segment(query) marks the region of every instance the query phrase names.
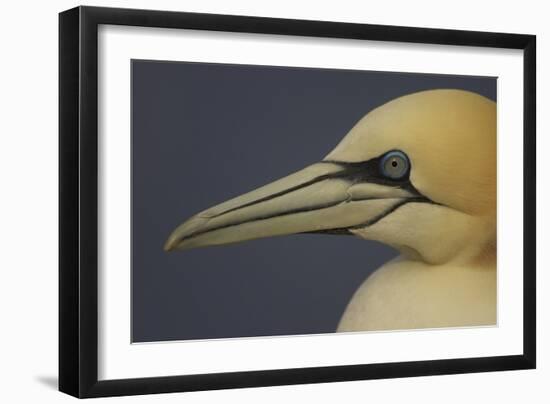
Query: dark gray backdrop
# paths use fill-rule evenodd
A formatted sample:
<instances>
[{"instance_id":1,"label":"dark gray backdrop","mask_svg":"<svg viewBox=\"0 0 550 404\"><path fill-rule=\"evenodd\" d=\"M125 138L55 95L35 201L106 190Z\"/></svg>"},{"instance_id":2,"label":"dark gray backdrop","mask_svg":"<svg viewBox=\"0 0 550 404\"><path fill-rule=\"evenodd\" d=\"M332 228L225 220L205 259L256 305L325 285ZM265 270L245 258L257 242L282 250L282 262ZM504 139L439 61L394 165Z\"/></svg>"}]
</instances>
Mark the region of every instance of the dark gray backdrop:
<instances>
[{"instance_id":1,"label":"dark gray backdrop","mask_svg":"<svg viewBox=\"0 0 550 404\"><path fill-rule=\"evenodd\" d=\"M386 73L376 72L132 60L132 342L321 333L334 332L339 319L354 291L371 272L397 254L390 247L348 236L298 235L251 241L239 244L178 252L165 253L162 248L169 233L184 220L199 211L295 171L324 157L366 112L398 96L422 90L438 88L457 88L473 91L496 100L496 78Z\"/></svg>"}]
</instances>

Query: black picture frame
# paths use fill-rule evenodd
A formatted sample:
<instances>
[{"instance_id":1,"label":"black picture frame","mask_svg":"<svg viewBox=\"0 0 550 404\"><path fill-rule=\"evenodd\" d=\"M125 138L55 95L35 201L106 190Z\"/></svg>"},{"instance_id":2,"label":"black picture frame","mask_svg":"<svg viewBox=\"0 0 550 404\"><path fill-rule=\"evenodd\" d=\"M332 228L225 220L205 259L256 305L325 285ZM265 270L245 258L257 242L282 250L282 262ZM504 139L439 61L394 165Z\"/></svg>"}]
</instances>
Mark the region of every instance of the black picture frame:
<instances>
[{"instance_id":1,"label":"black picture frame","mask_svg":"<svg viewBox=\"0 0 550 404\"><path fill-rule=\"evenodd\" d=\"M81 398L266 386L480 372L536 368L536 209L535 134L536 108L536 36L528 35L359 24L176 12L87 7L78 7L59 13L59 231L59 391ZM524 70L524 131L523 135L524 147L523 166L524 174L523 285L523 354L507 356L289 369L98 381L98 145L97 140L98 122L98 28L100 24L169 28L383 41L518 49L523 50Z\"/></svg>"}]
</instances>

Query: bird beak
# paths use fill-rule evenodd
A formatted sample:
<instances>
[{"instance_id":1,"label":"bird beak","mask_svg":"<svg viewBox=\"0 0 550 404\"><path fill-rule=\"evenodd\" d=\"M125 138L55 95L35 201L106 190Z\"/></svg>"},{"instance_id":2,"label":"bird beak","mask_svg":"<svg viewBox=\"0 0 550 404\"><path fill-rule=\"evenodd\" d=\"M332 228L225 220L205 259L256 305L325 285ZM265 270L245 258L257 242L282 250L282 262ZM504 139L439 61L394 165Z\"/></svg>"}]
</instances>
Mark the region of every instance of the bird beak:
<instances>
[{"instance_id":1,"label":"bird beak","mask_svg":"<svg viewBox=\"0 0 550 404\"><path fill-rule=\"evenodd\" d=\"M299 233L324 233L351 234L352 230L368 226L378 221L407 201L417 198L418 194L396 186L372 182L358 174L360 169L359 163L348 163L323 161L253 191L227 201L195 215L176 228L169 237L164 246L165 251L180 250L207 246L233 243L253 239Z\"/></svg>"}]
</instances>

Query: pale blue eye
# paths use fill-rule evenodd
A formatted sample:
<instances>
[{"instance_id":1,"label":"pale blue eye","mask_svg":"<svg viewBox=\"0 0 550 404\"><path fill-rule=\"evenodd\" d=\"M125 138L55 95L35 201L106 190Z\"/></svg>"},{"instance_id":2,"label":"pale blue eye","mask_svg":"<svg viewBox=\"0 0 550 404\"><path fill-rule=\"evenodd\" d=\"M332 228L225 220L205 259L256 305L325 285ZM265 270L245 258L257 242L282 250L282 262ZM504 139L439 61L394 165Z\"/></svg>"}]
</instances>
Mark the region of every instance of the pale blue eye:
<instances>
[{"instance_id":1,"label":"pale blue eye","mask_svg":"<svg viewBox=\"0 0 550 404\"><path fill-rule=\"evenodd\" d=\"M408 174L410 167L409 159L406 154L400 151L390 151L382 157L380 164L380 169L382 174L387 177L394 180L398 180L404 178Z\"/></svg>"}]
</instances>

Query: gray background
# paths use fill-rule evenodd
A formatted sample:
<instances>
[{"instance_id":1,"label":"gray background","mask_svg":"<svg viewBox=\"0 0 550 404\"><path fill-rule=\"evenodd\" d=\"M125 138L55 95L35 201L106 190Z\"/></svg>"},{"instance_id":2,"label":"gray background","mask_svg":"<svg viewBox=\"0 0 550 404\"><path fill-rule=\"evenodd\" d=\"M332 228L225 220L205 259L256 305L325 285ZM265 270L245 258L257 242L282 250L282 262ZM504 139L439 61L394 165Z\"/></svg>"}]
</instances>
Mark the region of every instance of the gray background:
<instances>
[{"instance_id":1,"label":"gray background","mask_svg":"<svg viewBox=\"0 0 550 404\"><path fill-rule=\"evenodd\" d=\"M379 243L346 236L316 235L297 235L250 241L239 244L168 253L163 252L163 243L171 231L184 220L199 211L295 171L324 157L366 112L400 95L433 88L456 88L470 90L496 100L496 78L386 73L355 71L132 60L132 342L322 333L334 332L339 319L354 291L371 272L397 254L394 250Z\"/></svg>"}]
</instances>

